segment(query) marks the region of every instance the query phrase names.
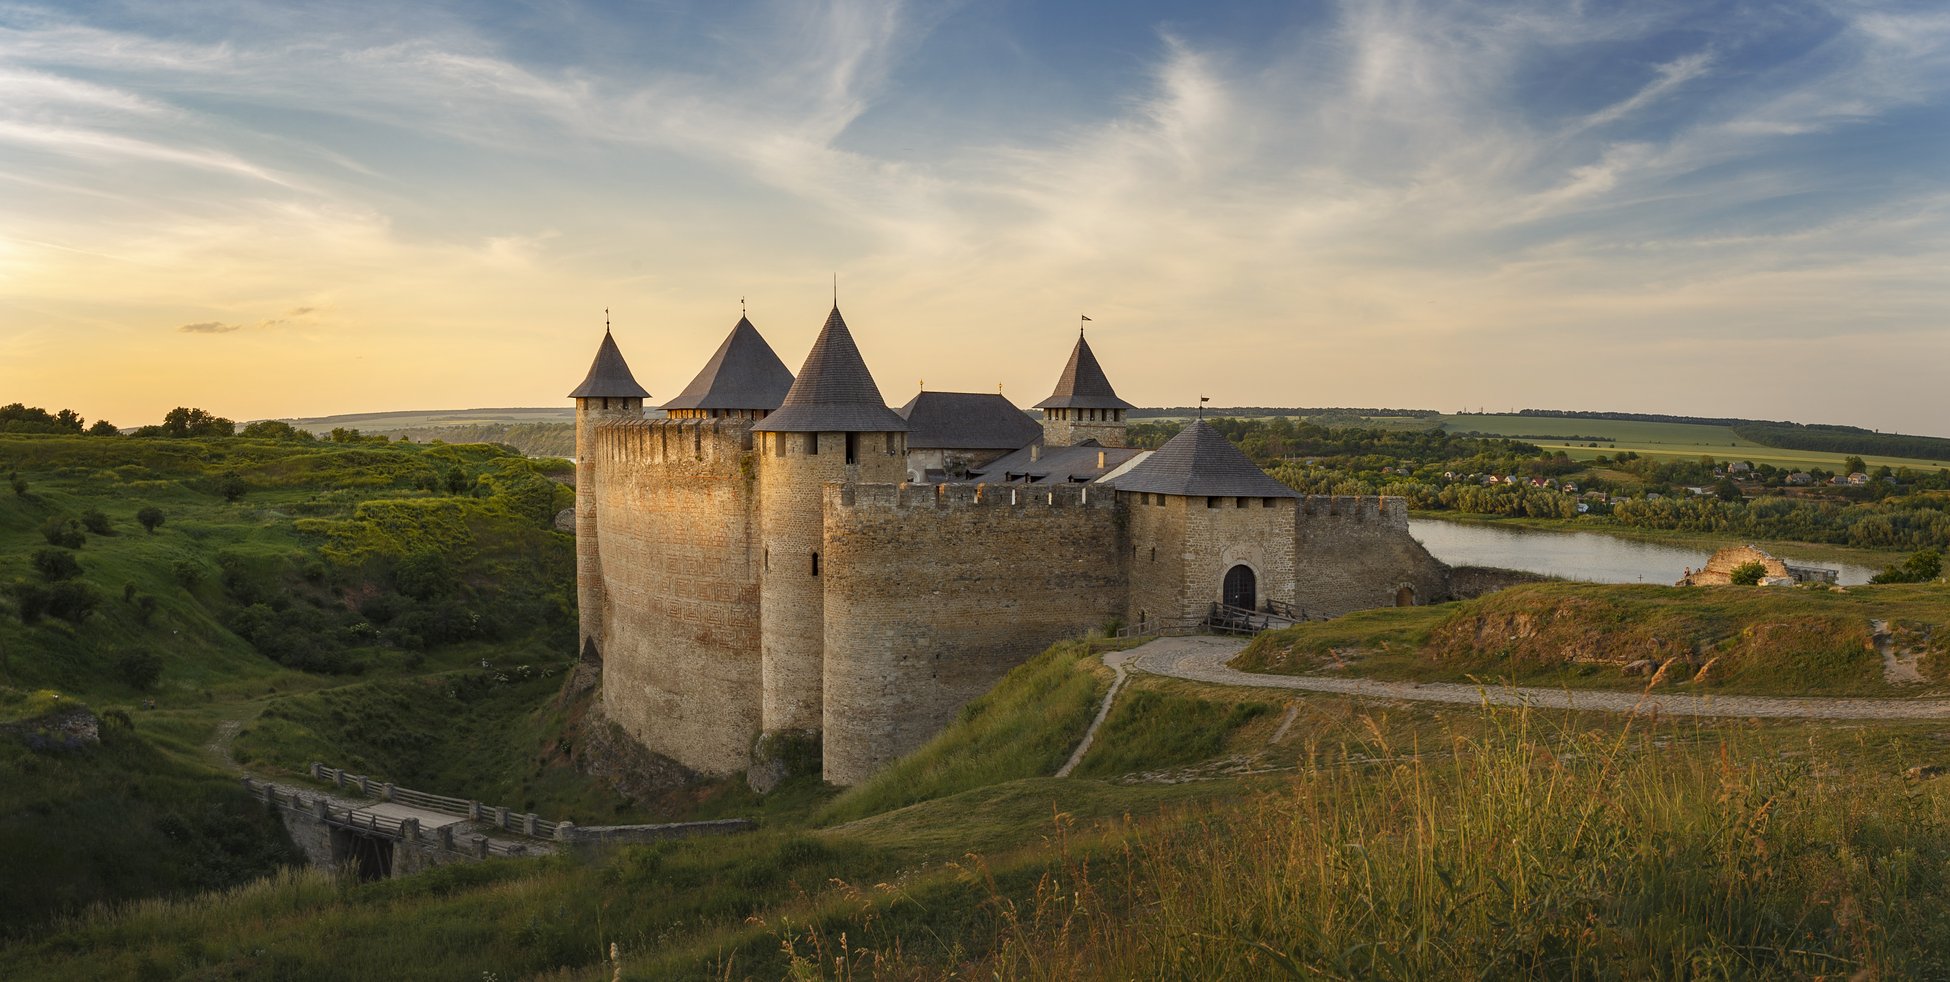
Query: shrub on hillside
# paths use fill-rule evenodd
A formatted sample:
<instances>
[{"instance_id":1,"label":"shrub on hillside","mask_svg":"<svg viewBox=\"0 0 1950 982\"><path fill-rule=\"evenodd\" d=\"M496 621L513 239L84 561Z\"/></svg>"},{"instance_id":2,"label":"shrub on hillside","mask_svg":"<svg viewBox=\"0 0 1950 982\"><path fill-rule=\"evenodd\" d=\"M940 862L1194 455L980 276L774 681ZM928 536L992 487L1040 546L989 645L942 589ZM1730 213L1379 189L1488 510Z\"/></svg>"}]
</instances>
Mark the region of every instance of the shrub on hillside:
<instances>
[{"instance_id":1,"label":"shrub on hillside","mask_svg":"<svg viewBox=\"0 0 1950 982\"><path fill-rule=\"evenodd\" d=\"M156 597L144 594L135 599L137 621L146 626L151 622L159 605Z\"/></svg>"},{"instance_id":2,"label":"shrub on hillside","mask_svg":"<svg viewBox=\"0 0 1950 982\"><path fill-rule=\"evenodd\" d=\"M136 513L137 520L149 534L153 534L157 528L163 525L165 521L165 514L161 509L154 506L145 506Z\"/></svg>"},{"instance_id":3,"label":"shrub on hillside","mask_svg":"<svg viewBox=\"0 0 1950 982\"><path fill-rule=\"evenodd\" d=\"M98 509L89 509L83 513L80 520L82 524L88 531L98 535L107 536L114 534L110 519L105 513Z\"/></svg>"},{"instance_id":4,"label":"shrub on hillside","mask_svg":"<svg viewBox=\"0 0 1950 982\"><path fill-rule=\"evenodd\" d=\"M186 590L194 590L200 583L204 575L204 570L201 565L191 560L181 559L172 563L171 570L172 578Z\"/></svg>"},{"instance_id":5,"label":"shrub on hillside","mask_svg":"<svg viewBox=\"0 0 1950 982\"><path fill-rule=\"evenodd\" d=\"M261 420L245 425L239 435L247 438L283 440L305 442L316 442L316 437L311 432L299 429L282 420Z\"/></svg>"},{"instance_id":6,"label":"shrub on hillside","mask_svg":"<svg viewBox=\"0 0 1950 982\"><path fill-rule=\"evenodd\" d=\"M24 581L16 581L9 586L8 590L14 601L16 611L21 621L25 624L37 623L47 613L50 599L48 589L40 584Z\"/></svg>"},{"instance_id":7,"label":"shrub on hillside","mask_svg":"<svg viewBox=\"0 0 1950 982\"><path fill-rule=\"evenodd\" d=\"M79 522L73 519L66 519L59 516L51 516L44 523L41 529L43 536L50 545L71 549L79 549L84 545L86 537Z\"/></svg>"},{"instance_id":8,"label":"shrub on hillside","mask_svg":"<svg viewBox=\"0 0 1950 982\"><path fill-rule=\"evenodd\" d=\"M88 583L77 580L66 580L53 584L48 590L47 613L70 623L79 624L94 612L99 605L101 597Z\"/></svg>"},{"instance_id":9,"label":"shrub on hillside","mask_svg":"<svg viewBox=\"0 0 1950 982\"><path fill-rule=\"evenodd\" d=\"M118 657L115 668L117 676L126 684L135 689L144 690L152 688L160 678L163 666L162 659L153 652L146 650L128 651Z\"/></svg>"},{"instance_id":10,"label":"shrub on hillside","mask_svg":"<svg viewBox=\"0 0 1950 982\"><path fill-rule=\"evenodd\" d=\"M79 563L71 552L61 549L48 547L37 550L32 557L32 564L43 580L51 583L71 579L81 574L81 568Z\"/></svg>"},{"instance_id":11,"label":"shrub on hillside","mask_svg":"<svg viewBox=\"0 0 1950 982\"><path fill-rule=\"evenodd\" d=\"M242 498L248 490L248 486L242 476L236 472L230 471L219 476L214 482L213 490L227 502L234 502Z\"/></svg>"},{"instance_id":12,"label":"shrub on hillside","mask_svg":"<svg viewBox=\"0 0 1950 982\"><path fill-rule=\"evenodd\" d=\"M1942 575L1942 554L1935 549L1924 549L1913 554L1901 563L1892 565L1873 576L1870 582L1880 584L1930 582Z\"/></svg>"},{"instance_id":13,"label":"shrub on hillside","mask_svg":"<svg viewBox=\"0 0 1950 982\"><path fill-rule=\"evenodd\" d=\"M1739 565L1730 571L1730 580L1733 585L1756 586L1766 575L1766 567L1759 561L1750 561Z\"/></svg>"},{"instance_id":14,"label":"shrub on hillside","mask_svg":"<svg viewBox=\"0 0 1950 982\"><path fill-rule=\"evenodd\" d=\"M120 436L119 428L105 419L98 419L86 429L86 434L94 436Z\"/></svg>"},{"instance_id":15,"label":"shrub on hillside","mask_svg":"<svg viewBox=\"0 0 1950 982\"><path fill-rule=\"evenodd\" d=\"M10 476L9 481L10 488L17 497L24 497L27 493L29 489L29 485L27 481L15 474Z\"/></svg>"}]
</instances>

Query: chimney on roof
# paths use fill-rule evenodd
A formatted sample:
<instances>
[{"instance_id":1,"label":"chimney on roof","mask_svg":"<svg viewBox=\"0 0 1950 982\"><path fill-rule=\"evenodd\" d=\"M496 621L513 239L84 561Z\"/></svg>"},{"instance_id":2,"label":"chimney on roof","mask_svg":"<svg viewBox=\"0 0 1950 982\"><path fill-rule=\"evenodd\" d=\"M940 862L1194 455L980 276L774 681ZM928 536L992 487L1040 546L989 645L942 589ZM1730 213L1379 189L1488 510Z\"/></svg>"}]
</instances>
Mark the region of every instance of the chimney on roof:
<instances>
[{"instance_id":1,"label":"chimney on roof","mask_svg":"<svg viewBox=\"0 0 1950 982\"><path fill-rule=\"evenodd\" d=\"M1030 451L1030 459L1032 463L1040 460L1041 453L1043 448L1041 443L1031 444Z\"/></svg>"},{"instance_id":2,"label":"chimney on roof","mask_svg":"<svg viewBox=\"0 0 1950 982\"><path fill-rule=\"evenodd\" d=\"M1102 469L1106 467L1107 461L1107 452L1103 450L1099 450L1097 457L1097 468Z\"/></svg>"}]
</instances>

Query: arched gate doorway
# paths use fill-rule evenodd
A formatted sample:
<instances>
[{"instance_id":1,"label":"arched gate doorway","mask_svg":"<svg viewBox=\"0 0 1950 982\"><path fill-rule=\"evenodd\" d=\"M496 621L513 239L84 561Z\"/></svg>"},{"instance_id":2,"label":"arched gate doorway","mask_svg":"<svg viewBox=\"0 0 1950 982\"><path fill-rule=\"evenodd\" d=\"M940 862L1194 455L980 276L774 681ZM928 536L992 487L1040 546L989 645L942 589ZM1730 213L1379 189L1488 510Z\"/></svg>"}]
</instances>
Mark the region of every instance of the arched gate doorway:
<instances>
[{"instance_id":1,"label":"arched gate doorway","mask_svg":"<svg viewBox=\"0 0 1950 982\"><path fill-rule=\"evenodd\" d=\"M1249 567L1243 564L1234 566L1227 571L1223 584L1223 601L1225 605L1246 610L1256 610L1258 606L1255 572Z\"/></svg>"}]
</instances>

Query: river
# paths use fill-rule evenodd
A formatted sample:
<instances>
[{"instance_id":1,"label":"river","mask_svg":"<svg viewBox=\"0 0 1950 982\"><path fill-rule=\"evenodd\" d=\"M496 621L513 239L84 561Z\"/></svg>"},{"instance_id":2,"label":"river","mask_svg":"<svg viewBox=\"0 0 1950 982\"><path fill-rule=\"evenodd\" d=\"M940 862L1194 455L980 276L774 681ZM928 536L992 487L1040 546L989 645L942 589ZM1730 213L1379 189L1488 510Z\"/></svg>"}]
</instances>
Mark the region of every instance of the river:
<instances>
[{"instance_id":1,"label":"river","mask_svg":"<svg viewBox=\"0 0 1950 982\"><path fill-rule=\"evenodd\" d=\"M1689 566L1696 570L1705 564L1713 550L1676 545L1643 542L1591 532L1548 531L1506 526L1490 526L1438 520L1411 519L1410 533L1425 545L1435 557L1451 565L1471 565L1523 570L1590 582L1674 584ZM1877 570L1845 563L1804 561L1787 554L1776 553L1791 563L1839 569L1839 582L1844 585L1862 584Z\"/></svg>"}]
</instances>

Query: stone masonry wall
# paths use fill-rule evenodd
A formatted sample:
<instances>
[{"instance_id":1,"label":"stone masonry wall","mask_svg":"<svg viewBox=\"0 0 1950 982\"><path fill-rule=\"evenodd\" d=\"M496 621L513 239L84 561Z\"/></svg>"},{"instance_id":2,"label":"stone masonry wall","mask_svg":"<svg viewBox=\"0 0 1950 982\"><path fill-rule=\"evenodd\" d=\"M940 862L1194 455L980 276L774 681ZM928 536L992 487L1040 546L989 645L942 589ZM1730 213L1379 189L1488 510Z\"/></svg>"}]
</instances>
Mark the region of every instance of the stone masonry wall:
<instances>
[{"instance_id":1,"label":"stone masonry wall","mask_svg":"<svg viewBox=\"0 0 1950 982\"><path fill-rule=\"evenodd\" d=\"M766 433L757 441L763 523L760 618L763 659L763 729L767 732L811 733L821 728L824 627L823 487L830 481L900 482L906 475L904 433L858 433L855 464L846 464L845 433ZM820 554L821 573L813 572L813 555ZM806 452L812 439L818 439L816 455Z\"/></svg>"},{"instance_id":2,"label":"stone masonry wall","mask_svg":"<svg viewBox=\"0 0 1950 982\"><path fill-rule=\"evenodd\" d=\"M1186 561L1186 522L1189 499L1176 495L1121 493L1128 525L1130 583L1126 619L1134 624L1147 620L1172 621L1194 615L1187 592ZM1208 601L1200 602L1195 616L1203 617Z\"/></svg>"},{"instance_id":3,"label":"stone masonry wall","mask_svg":"<svg viewBox=\"0 0 1950 982\"><path fill-rule=\"evenodd\" d=\"M1445 599L1449 593L1445 566L1409 535L1405 500L1367 496L1308 496L1300 500L1295 534L1298 587L1295 604L1306 617L1335 616L1356 610L1395 605L1404 586L1412 590L1412 603L1420 604Z\"/></svg>"},{"instance_id":4,"label":"stone masonry wall","mask_svg":"<svg viewBox=\"0 0 1950 982\"><path fill-rule=\"evenodd\" d=\"M604 601L603 704L604 713L649 750L701 772L721 774L743 770L760 725L759 534L749 419L676 419L609 423L596 431L597 517Z\"/></svg>"},{"instance_id":5,"label":"stone masonry wall","mask_svg":"<svg viewBox=\"0 0 1950 982\"><path fill-rule=\"evenodd\" d=\"M825 489L825 556L824 776L836 784L855 784L920 745L950 722L965 703L988 690L1006 672L1057 640L1086 632L1121 614L1126 604L1123 530L1114 492L1073 486L1050 487L833 485Z\"/></svg>"},{"instance_id":6,"label":"stone masonry wall","mask_svg":"<svg viewBox=\"0 0 1950 982\"><path fill-rule=\"evenodd\" d=\"M1677 583L1682 586L1727 585L1732 584L1732 574L1735 569L1750 562L1760 563L1764 569L1764 579L1791 579L1791 572L1780 559L1751 545L1722 548L1714 553L1702 569L1690 573Z\"/></svg>"},{"instance_id":7,"label":"stone masonry wall","mask_svg":"<svg viewBox=\"0 0 1950 982\"><path fill-rule=\"evenodd\" d=\"M1254 571L1257 594L1255 608L1262 608L1270 600L1293 604L1297 594L1294 526L1296 501L1289 498L1186 497L1185 596L1193 608L1186 613L1202 613L1214 602L1224 601L1223 578L1236 565L1245 565Z\"/></svg>"}]
</instances>

